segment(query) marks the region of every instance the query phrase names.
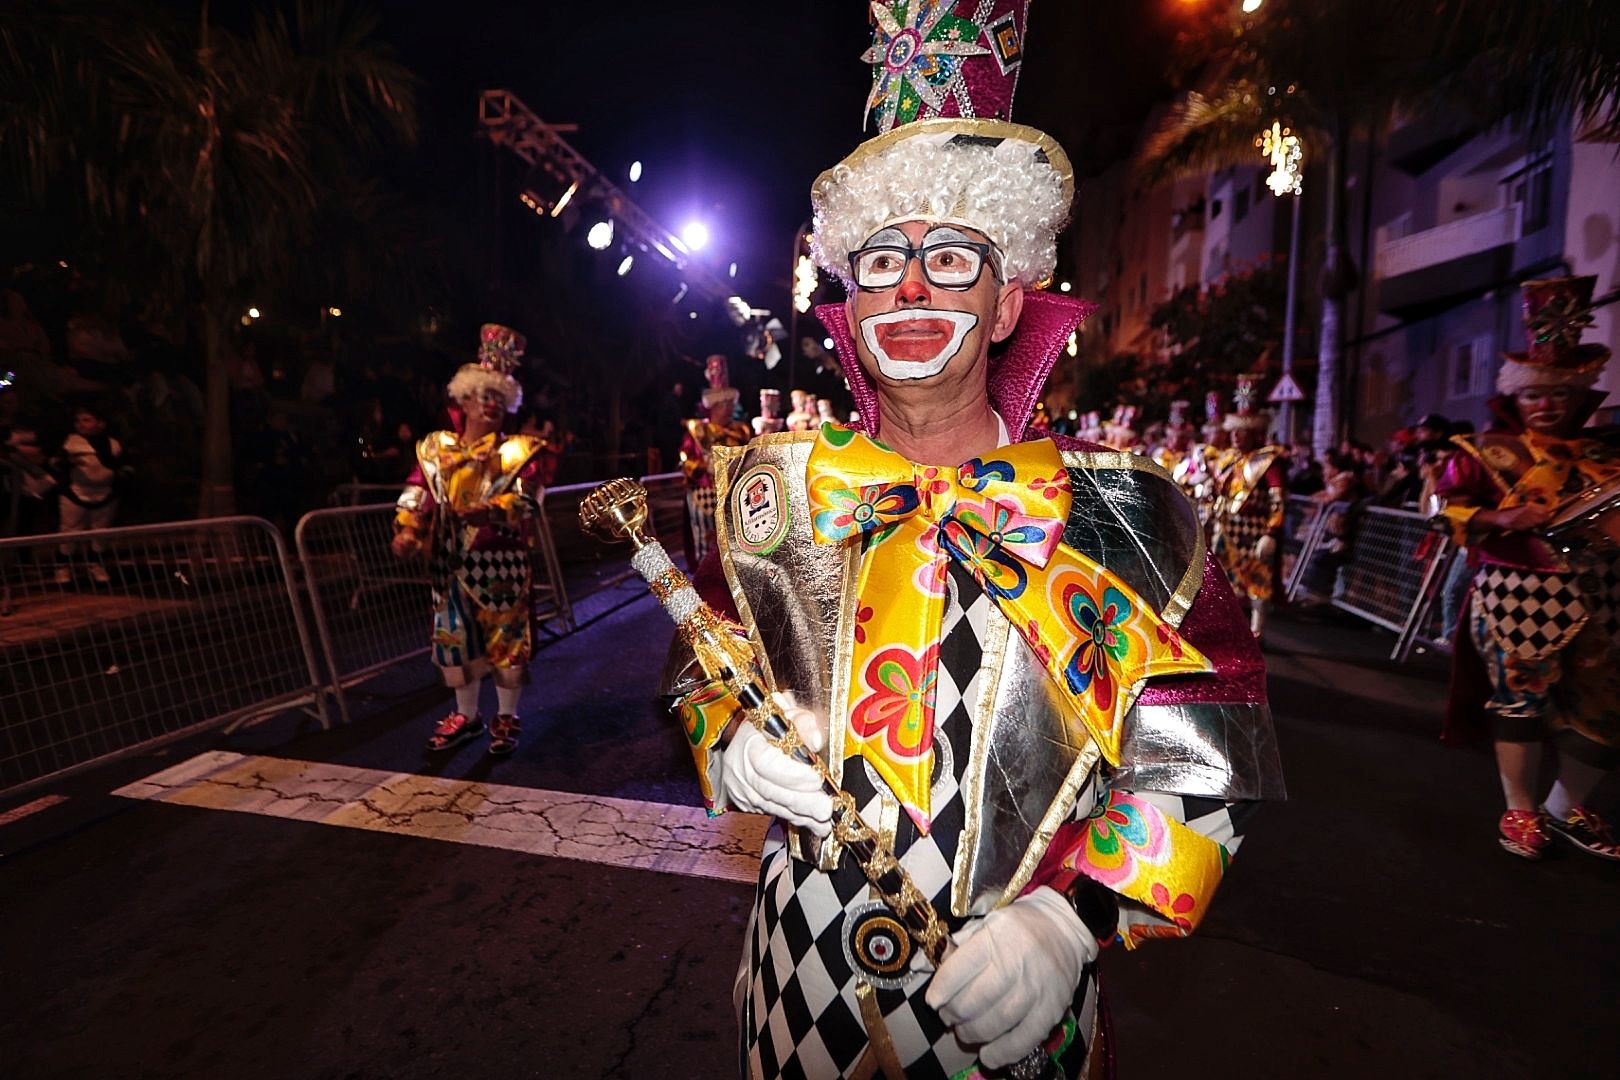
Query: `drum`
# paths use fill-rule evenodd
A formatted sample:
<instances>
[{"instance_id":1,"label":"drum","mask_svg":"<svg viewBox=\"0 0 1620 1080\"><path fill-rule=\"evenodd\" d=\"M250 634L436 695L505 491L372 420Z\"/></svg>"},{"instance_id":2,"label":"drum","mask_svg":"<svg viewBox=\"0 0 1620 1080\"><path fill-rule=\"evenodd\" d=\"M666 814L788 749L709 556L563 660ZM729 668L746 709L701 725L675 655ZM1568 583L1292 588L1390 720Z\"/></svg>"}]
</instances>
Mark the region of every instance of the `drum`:
<instances>
[{"instance_id":1,"label":"drum","mask_svg":"<svg viewBox=\"0 0 1620 1080\"><path fill-rule=\"evenodd\" d=\"M1559 505L1545 531L1548 542L1558 551L1565 553L1583 551L1620 552L1620 476L1582 491Z\"/></svg>"}]
</instances>

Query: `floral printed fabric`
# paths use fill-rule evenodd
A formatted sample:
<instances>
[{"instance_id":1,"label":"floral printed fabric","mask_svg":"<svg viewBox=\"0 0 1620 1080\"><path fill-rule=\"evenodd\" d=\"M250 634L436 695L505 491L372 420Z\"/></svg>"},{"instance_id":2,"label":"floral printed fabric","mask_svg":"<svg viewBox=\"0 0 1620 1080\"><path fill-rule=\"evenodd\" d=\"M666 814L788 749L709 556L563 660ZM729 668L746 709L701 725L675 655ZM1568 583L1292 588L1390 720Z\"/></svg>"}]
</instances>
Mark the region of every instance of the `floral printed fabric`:
<instances>
[{"instance_id":1,"label":"floral printed fabric","mask_svg":"<svg viewBox=\"0 0 1620 1080\"><path fill-rule=\"evenodd\" d=\"M1153 675L1211 671L1213 666L1114 574L1061 542L1072 499L1067 469L1050 439L1001 447L993 458L969 460L956 468L914 465L881 443L849 428L826 424L809 458L807 481L813 533L820 544L862 543L853 660L849 682L847 755L867 759L924 833L929 826L938 647L945 602L944 568L949 558L968 569L1014 626L1073 705L1077 717L1111 763L1118 763L1124 716L1138 682Z\"/></svg>"}]
</instances>

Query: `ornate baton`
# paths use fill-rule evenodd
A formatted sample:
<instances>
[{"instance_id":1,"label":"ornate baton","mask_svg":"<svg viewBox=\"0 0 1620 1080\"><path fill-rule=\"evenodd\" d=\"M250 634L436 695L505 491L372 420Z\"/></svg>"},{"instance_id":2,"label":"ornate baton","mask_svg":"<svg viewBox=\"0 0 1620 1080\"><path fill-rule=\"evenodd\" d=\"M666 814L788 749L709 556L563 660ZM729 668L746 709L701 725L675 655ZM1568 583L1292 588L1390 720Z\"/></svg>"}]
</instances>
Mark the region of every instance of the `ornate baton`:
<instances>
[{"instance_id":1,"label":"ornate baton","mask_svg":"<svg viewBox=\"0 0 1620 1080\"><path fill-rule=\"evenodd\" d=\"M753 650L737 630L702 601L685 575L673 565L661 544L648 531L647 489L632 479L614 479L593 490L580 504L579 521L587 533L606 543L629 540L636 549L630 561L676 624L706 674L724 685L741 705L742 715L783 752L815 769L832 801L832 833L850 853L886 904L901 918L910 937L937 968L952 946L945 922L878 835L860 816L854 797L834 783L823 760L802 743L797 732L753 673L757 668ZM1033 1080L1054 1074L1052 1059L1038 1046L1026 1058L1009 1067L1008 1076Z\"/></svg>"},{"instance_id":2,"label":"ornate baton","mask_svg":"<svg viewBox=\"0 0 1620 1080\"><path fill-rule=\"evenodd\" d=\"M832 781L824 761L801 742L798 733L753 674L757 667L751 646L728 623L703 602L684 574L672 564L661 544L647 532L647 492L639 482L619 478L597 488L583 500L578 514L586 532L609 543L628 539L637 548L631 562L675 622L707 676L722 682L742 706L741 713L779 749L815 769L822 779L823 790L833 799L832 834L847 848L887 904L900 916L913 940L936 965L942 960L950 937L943 921L875 831L860 816L854 798Z\"/></svg>"}]
</instances>

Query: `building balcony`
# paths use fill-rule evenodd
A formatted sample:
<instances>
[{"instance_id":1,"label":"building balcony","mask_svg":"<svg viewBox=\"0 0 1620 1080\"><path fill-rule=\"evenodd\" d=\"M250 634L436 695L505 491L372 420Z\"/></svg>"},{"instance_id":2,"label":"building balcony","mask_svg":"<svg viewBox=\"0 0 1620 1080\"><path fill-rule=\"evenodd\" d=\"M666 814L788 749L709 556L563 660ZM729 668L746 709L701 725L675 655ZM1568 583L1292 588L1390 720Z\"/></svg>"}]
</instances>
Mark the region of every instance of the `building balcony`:
<instances>
[{"instance_id":1,"label":"building balcony","mask_svg":"<svg viewBox=\"0 0 1620 1080\"><path fill-rule=\"evenodd\" d=\"M1380 280L1379 309L1394 314L1408 314L1418 309L1492 287L1511 276L1520 228L1520 207L1516 205L1462 218L1421 232L1402 235L1397 227L1379 228L1377 238L1376 274Z\"/></svg>"}]
</instances>

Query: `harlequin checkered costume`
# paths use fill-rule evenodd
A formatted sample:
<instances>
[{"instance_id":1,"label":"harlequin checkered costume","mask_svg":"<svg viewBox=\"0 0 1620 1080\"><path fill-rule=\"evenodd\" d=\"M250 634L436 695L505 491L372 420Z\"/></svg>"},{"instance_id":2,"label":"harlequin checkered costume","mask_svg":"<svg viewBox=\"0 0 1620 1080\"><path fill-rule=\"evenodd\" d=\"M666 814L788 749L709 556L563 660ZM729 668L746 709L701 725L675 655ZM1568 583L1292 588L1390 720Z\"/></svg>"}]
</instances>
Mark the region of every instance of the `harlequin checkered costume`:
<instances>
[{"instance_id":1,"label":"harlequin checkered costume","mask_svg":"<svg viewBox=\"0 0 1620 1080\"><path fill-rule=\"evenodd\" d=\"M1605 395L1596 387L1611 350L1604 344L1580 340L1590 324L1596 276L1532 280L1520 284L1526 351L1504 353L1491 406L1497 421L1483 434L1455 437L1457 447L1435 489L1433 525L1466 550L1473 573L1471 596L1457 629L1444 740L1458 743L1486 733L1492 739L1505 809L1498 821L1498 844L1517 858L1537 861L1561 847L1620 862L1620 842L1588 801L1605 774L1620 765L1620 552L1613 541L1613 524L1620 511L1620 452L1606 432L1581 430ZM1547 757L1555 762L1552 785L1543 797L1542 766Z\"/></svg>"},{"instance_id":2,"label":"harlequin checkered costume","mask_svg":"<svg viewBox=\"0 0 1620 1080\"><path fill-rule=\"evenodd\" d=\"M1167 476L1136 457L1030 428L1049 369L1093 305L1032 289L1055 265L1055 239L1073 201L1073 168L1055 140L1008 117L1025 50L1027 0L873 3L871 137L813 184L815 261L850 286L862 325L840 304L817 308L855 398L859 424L762 435L741 448L714 447L716 551L694 581L706 602L746 632L766 683L827 722L823 761L950 929L958 946L934 971L833 834L822 840L795 827L766 852L737 988L740 1075L751 1077L980 1077L980 1054L1077 1077L1099 1053L1097 943L1183 936L1196 928L1237 843L1235 822L1247 804L1283 794L1258 651L1206 549L1195 511ZM906 282L965 269L964 227L986 238L969 290L982 301L988 264L997 283L1023 285L1017 325L991 358L986 337L972 332L987 385L949 388L964 416L996 415L1000 445L956 461L915 462L883 440L885 410L907 411L890 384L895 378L933 379L877 358L878 319L896 321L897 282L860 281L859 259L914 243L959 251L938 264L903 258ZM747 729L729 746L721 738L736 704L678 648L666 669L710 809L767 804L746 774L793 766ZM959 329L983 310L934 309ZM1017 968L979 962L990 954Z\"/></svg>"}]
</instances>

